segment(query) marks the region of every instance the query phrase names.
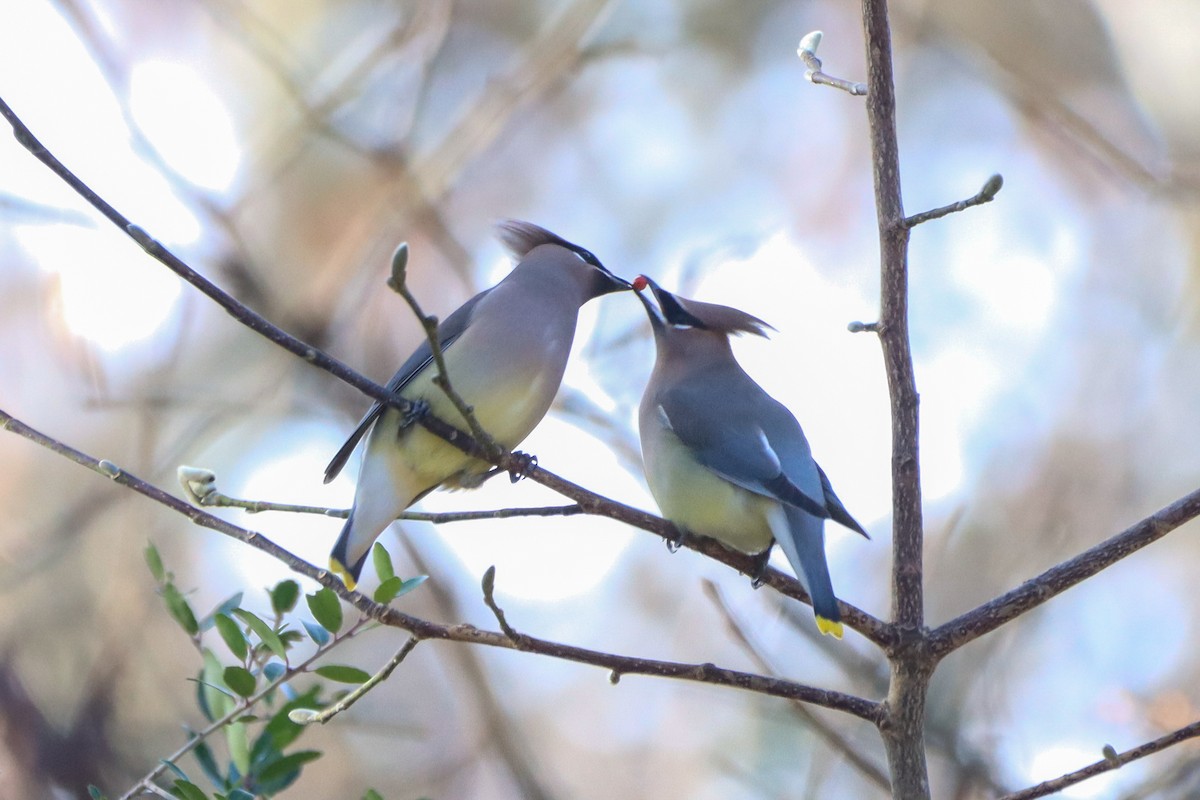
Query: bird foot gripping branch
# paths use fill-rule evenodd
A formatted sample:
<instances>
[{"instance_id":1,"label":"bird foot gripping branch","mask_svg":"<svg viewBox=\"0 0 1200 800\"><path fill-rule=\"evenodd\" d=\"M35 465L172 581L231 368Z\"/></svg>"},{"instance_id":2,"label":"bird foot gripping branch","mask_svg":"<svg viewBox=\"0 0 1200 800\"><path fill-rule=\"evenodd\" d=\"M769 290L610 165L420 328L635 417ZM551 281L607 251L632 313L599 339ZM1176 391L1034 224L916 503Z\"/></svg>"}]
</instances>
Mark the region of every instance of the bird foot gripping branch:
<instances>
[{"instance_id":1,"label":"bird foot gripping branch","mask_svg":"<svg viewBox=\"0 0 1200 800\"><path fill-rule=\"evenodd\" d=\"M529 475L538 466L538 459L536 455L519 451L513 451L510 455L512 462L508 470L511 483L516 483Z\"/></svg>"}]
</instances>

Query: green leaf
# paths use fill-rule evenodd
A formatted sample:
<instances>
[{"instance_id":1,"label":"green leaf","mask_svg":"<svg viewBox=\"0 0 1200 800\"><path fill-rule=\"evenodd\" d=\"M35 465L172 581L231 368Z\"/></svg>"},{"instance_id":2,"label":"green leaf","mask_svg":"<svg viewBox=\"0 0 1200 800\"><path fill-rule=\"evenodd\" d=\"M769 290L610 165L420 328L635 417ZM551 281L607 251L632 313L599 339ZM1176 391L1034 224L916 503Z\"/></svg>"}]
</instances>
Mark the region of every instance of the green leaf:
<instances>
[{"instance_id":1,"label":"green leaf","mask_svg":"<svg viewBox=\"0 0 1200 800\"><path fill-rule=\"evenodd\" d=\"M321 589L314 593L306 596L309 608L315 619L319 624L331 633L335 634L340 630L343 620L343 613L339 598L334 591L326 587Z\"/></svg>"},{"instance_id":2,"label":"green leaf","mask_svg":"<svg viewBox=\"0 0 1200 800\"><path fill-rule=\"evenodd\" d=\"M173 583L166 583L162 589L162 594L169 612L186 632L193 637L199 633L199 626L195 616L189 604Z\"/></svg>"},{"instance_id":3,"label":"green leaf","mask_svg":"<svg viewBox=\"0 0 1200 800\"><path fill-rule=\"evenodd\" d=\"M383 800L382 795L373 789L368 789L363 796L362 800Z\"/></svg>"},{"instance_id":4,"label":"green leaf","mask_svg":"<svg viewBox=\"0 0 1200 800\"><path fill-rule=\"evenodd\" d=\"M382 604L386 604L397 598L410 592L422 584L429 578L425 575L421 575L404 581L395 576L381 583L374 593L374 600Z\"/></svg>"},{"instance_id":5,"label":"green leaf","mask_svg":"<svg viewBox=\"0 0 1200 800\"><path fill-rule=\"evenodd\" d=\"M330 634L322 626L303 620L302 623L310 637L318 646L323 646L329 642L331 638Z\"/></svg>"},{"instance_id":6,"label":"green leaf","mask_svg":"<svg viewBox=\"0 0 1200 800\"><path fill-rule=\"evenodd\" d=\"M229 749L230 757L240 774L245 775L249 773L251 763L247 724L240 722L234 722L227 726L225 730L227 745Z\"/></svg>"},{"instance_id":7,"label":"green leaf","mask_svg":"<svg viewBox=\"0 0 1200 800\"><path fill-rule=\"evenodd\" d=\"M194 784L186 780L178 779L171 790L172 794L183 800L207 800L207 795L198 787Z\"/></svg>"},{"instance_id":8,"label":"green leaf","mask_svg":"<svg viewBox=\"0 0 1200 800\"><path fill-rule=\"evenodd\" d=\"M221 637L234 656L239 660L245 661L248 650L247 642L241 629L233 619L225 614L217 614L214 618L215 625Z\"/></svg>"},{"instance_id":9,"label":"green leaf","mask_svg":"<svg viewBox=\"0 0 1200 800\"><path fill-rule=\"evenodd\" d=\"M229 666L224 669L223 678L227 686L234 692L243 697L250 697L255 691L257 682L254 675L241 666Z\"/></svg>"},{"instance_id":10,"label":"green leaf","mask_svg":"<svg viewBox=\"0 0 1200 800\"><path fill-rule=\"evenodd\" d=\"M203 706L210 720L214 720L227 714L233 707L234 699L224 692L223 667L209 648L204 648L203 653L204 665L200 680L200 692Z\"/></svg>"},{"instance_id":11,"label":"green leaf","mask_svg":"<svg viewBox=\"0 0 1200 800\"><path fill-rule=\"evenodd\" d=\"M161 763L168 768L182 780L187 781L188 778L185 772L177 765L173 762L166 759L160 759L160 763Z\"/></svg>"},{"instance_id":12,"label":"green leaf","mask_svg":"<svg viewBox=\"0 0 1200 800\"><path fill-rule=\"evenodd\" d=\"M144 557L148 567L153 577L157 583L162 584L165 580L165 570L159 553L156 547L153 543L148 542L144 552ZM89 786L89 793L93 787Z\"/></svg>"},{"instance_id":13,"label":"green leaf","mask_svg":"<svg viewBox=\"0 0 1200 800\"><path fill-rule=\"evenodd\" d=\"M263 674L269 681L274 682L286 672L286 668L283 664L273 661L266 664L263 668Z\"/></svg>"},{"instance_id":14,"label":"green leaf","mask_svg":"<svg viewBox=\"0 0 1200 800\"><path fill-rule=\"evenodd\" d=\"M89 784L87 788L91 800L107 800L107 799L101 790L96 786Z\"/></svg>"},{"instance_id":15,"label":"green leaf","mask_svg":"<svg viewBox=\"0 0 1200 800\"><path fill-rule=\"evenodd\" d=\"M273 610L278 615L282 615L292 610L298 600L300 589L299 584L294 580L287 579L280 582L271 590L270 594Z\"/></svg>"},{"instance_id":16,"label":"green leaf","mask_svg":"<svg viewBox=\"0 0 1200 800\"><path fill-rule=\"evenodd\" d=\"M216 616L220 614L231 615L234 609L239 608L244 593L239 591L222 602L200 620L200 625L201 631L206 631L213 626Z\"/></svg>"},{"instance_id":17,"label":"green leaf","mask_svg":"<svg viewBox=\"0 0 1200 800\"><path fill-rule=\"evenodd\" d=\"M358 668L346 665L327 665L316 668L316 674L333 681L351 684L361 684L370 679L370 674Z\"/></svg>"},{"instance_id":18,"label":"green leaf","mask_svg":"<svg viewBox=\"0 0 1200 800\"><path fill-rule=\"evenodd\" d=\"M400 597L410 592L420 586L428 579L428 575L421 575L405 580L400 589L396 594L396 597Z\"/></svg>"},{"instance_id":19,"label":"green leaf","mask_svg":"<svg viewBox=\"0 0 1200 800\"><path fill-rule=\"evenodd\" d=\"M226 796L226 800L255 800L255 796L251 793L241 788L235 788Z\"/></svg>"},{"instance_id":20,"label":"green leaf","mask_svg":"<svg viewBox=\"0 0 1200 800\"><path fill-rule=\"evenodd\" d=\"M233 613L247 625L273 653L281 659L286 660L286 648L277 633L263 620L245 609L236 609Z\"/></svg>"},{"instance_id":21,"label":"green leaf","mask_svg":"<svg viewBox=\"0 0 1200 800\"><path fill-rule=\"evenodd\" d=\"M304 635L296 630L281 630L279 634L281 641L290 648L291 645L298 643L304 639Z\"/></svg>"},{"instance_id":22,"label":"green leaf","mask_svg":"<svg viewBox=\"0 0 1200 800\"><path fill-rule=\"evenodd\" d=\"M193 749L193 755L207 778L215 785L220 786L224 785L225 780L209 745L201 740ZM189 736L193 733L189 731Z\"/></svg>"},{"instance_id":23,"label":"green leaf","mask_svg":"<svg viewBox=\"0 0 1200 800\"><path fill-rule=\"evenodd\" d=\"M372 558L375 570L381 583L396 577L390 556L387 551L379 541L374 543L372 550Z\"/></svg>"},{"instance_id":24,"label":"green leaf","mask_svg":"<svg viewBox=\"0 0 1200 800\"><path fill-rule=\"evenodd\" d=\"M373 599L377 602L383 604L387 604L398 595L403 586L403 580L396 576L392 576L381 583L376 589L373 595Z\"/></svg>"},{"instance_id":25,"label":"green leaf","mask_svg":"<svg viewBox=\"0 0 1200 800\"><path fill-rule=\"evenodd\" d=\"M276 792L284 788L294 780L303 765L318 759L323 755L320 751L308 750L294 752L282 757L265 767L258 775L258 783L262 786L274 783L283 783L283 785L270 787Z\"/></svg>"},{"instance_id":26,"label":"green leaf","mask_svg":"<svg viewBox=\"0 0 1200 800\"><path fill-rule=\"evenodd\" d=\"M282 750L293 742L302 734L304 727L291 721L288 715L293 710L299 708L318 710L322 707L322 703L317 700L322 685L317 684L304 693L285 704L281 707L265 726L262 736L268 737L273 746L278 750Z\"/></svg>"}]
</instances>

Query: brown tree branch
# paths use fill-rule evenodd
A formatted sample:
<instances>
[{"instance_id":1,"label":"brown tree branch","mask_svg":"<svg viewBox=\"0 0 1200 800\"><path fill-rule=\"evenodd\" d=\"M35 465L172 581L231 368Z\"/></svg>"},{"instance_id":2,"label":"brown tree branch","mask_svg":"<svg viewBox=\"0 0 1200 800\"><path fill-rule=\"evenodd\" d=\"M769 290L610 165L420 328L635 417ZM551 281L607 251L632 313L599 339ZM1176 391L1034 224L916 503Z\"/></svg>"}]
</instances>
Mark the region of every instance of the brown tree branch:
<instances>
[{"instance_id":1,"label":"brown tree branch","mask_svg":"<svg viewBox=\"0 0 1200 800\"><path fill-rule=\"evenodd\" d=\"M888 776L874 763L858 750L853 743L802 703L793 703L789 707L797 717L807 725L834 750L839 753L870 782L889 795L891 786ZM774 668L737 619L716 584L706 579L703 583L704 592L722 615L729 633L753 662L757 670L763 674L778 676L778 670Z\"/></svg>"},{"instance_id":2,"label":"brown tree branch","mask_svg":"<svg viewBox=\"0 0 1200 800\"><path fill-rule=\"evenodd\" d=\"M474 413L474 409L454 389L449 376L438 331L439 322L436 316L425 314L418 301L407 286L408 243L403 241L394 252L391 265L391 274L387 285L401 296L421 325L429 343L437 374L432 379L435 386L441 389L467 424L471 435L489 455L489 461L494 461L503 450L490 434L483 429Z\"/></svg>"},{"instance_id":3,"label":"brown tree branch","mask_svg":"<svg viewBox=\"0 0 1200 800\"><path fill-rule=\"evenodd\" d=\"M1200 514L1200 489L1197 489L1119 533L1076 556L1049 569L1018 587L940 626L930 634L929 653L938 658L988 633L1163 537Z\"/></svg>"},{"instance_id":4,"label":"brown tree branch","mask_svg":"<svg viewBox=\"0 0 1200 800\"><path fill-rule=\"evenodd\" d=\"M0 98L0 115L9 121L19 142L106 217L138 242L149 254L216 302L235 319L276 344L374 398L407 411L412 405L351 369L340 361L284 331L242 304L193 269L118 212L75 175L42 145L7 104ZM672 525L661 518L601 496L529 462L527 456L505 452L494 458L468 434L430 414L424 414L418 421L423 427L474 457L490 462L511 473L520 474L577 502L586 513L606 516L653 533L668 541L678 540L678 534ZM879 646L888 646L893 640L893 634L882 621L846 603L840 603L843 622ZM690 536L685 546L750 575L757 567L752 557L726 549L714 540ZM763 582L788 596L806 603L812 602L797 580L772 568Z\"/></svg>"},{"instance_id":5,"label":"brown tree branch","mask_svg":"<svg viewBox=\"0 0 1200 800\"><path fill-rule=\"evenodd\" d=\"M993 174L984 184L976 194L969 198L935 209L910 216L904 220L904 226L910 229L920 224L952 214L963 211L968 208L987 203L992 201L1003 186L1003 177L998 174Z\"/></svg>"},{"instance_id":6,"label":"brown tree branch","mask_svg":"<svg viewBox=\"0 0 1200 800\"><path fill-rule=\"evenodd\" d=\"M1104 758L1083 768L1017 792L1004 795L998 800L1031 800L1053 794L1095 776L1121 767L1131 762L1168 748L1185 740L1200 736L1200 722L1196 722L1137 747L1118 753L1109 746L1105 747Z\"/></svg>"},{"instance_id":7,"label":"brown tree branch","mask_svg":"<svg viewBox=\"0 0 1200 800\"><path fill-rule=\"evenodd\" d=\"M816 52L823 37L822 31L814 31L804 36L800 42L797 53L807 68L805 78L815 85L826 85L849 93L856 96L862 96L867 94L867 85L831 76L824 72L821 60L817 57Z\"/></svg>"},{"instance_id":8,"label":"brown tree branch","mask_svg":"<svg viewBox=\"0 0 1200 800\"><path fill-rule=\"evenodd\" d=\"M240 717L247 714L262 699L299 675L305 673L313 663L327 654L330 649L352 638L362 631L361 621L339 635L335 635L326 645L318 647L315 652L294 666L289 666L277 679L266 682L258 691L246 698L239 697L231 710L202 729L192 734L186 742L170 755L160 759L158 764L122 795L117 800L130 800L148 791L160 790L154 782L169 768L215 733ZM0 421L4 421L4 416L0 416Z\"/></svg>"},{"instance_id":9,"label":"brown tree branch","mask_svg":"<svg viewBox=\"0 0 1200 800\"><path fill-rule=\"evenodd\" d=\"M252 514L268 511L311 514L344 519L349 516L349 509L340 509L318 506L236 498L220 492L215 485L215 473L205 469L182 466L177 471L180 483L189 500L196 505L208 508L240 508ZM578 504L560 506L519 507L472 511L435 513L406 511L397 516L398 520L421 521L437 524L465 521L527 517L575 516L584 512Z\"/></svg>"},{"instance_id":10,"label":"brown tree branch","mask_svg":"<svg viewBox=\"0 0 1200 800\"><path fill-rule=\"evenodd\" d=\"M405 630L420 639L436 639L518 650L610 669L613 682L627 673L672 678L740 689L751 692L807 702L848 713L873 723L878 723L880 704L859 697L784 680L719 667L710 663L692 664L620 655L573 646L522 634L518 642L503 632L487 631L468 624L443 625L406 614L394 608L377 603L368 596L348 589L327 570L317 568L257 532L242 528L203 511L122 469L110 461L97 459L38 431L0 410L0 428L15 433L188 517L193 523L234 538L271 555L294 571L331 589L365 615L385 625Z\"/></svg>"},{"instance_id":11,"label":"brown tree branch","mask_svg":"<svg viewBox=\"0 0 1200 800\"><path fill-rule=\"evenodd\" d=\"M882 730L895 797L913 800L930 797L924 738L925 705L929 682L935 662L923 652L925 637L923 599L923 529L918 444L919 414L908 327L907 230L901 192L891 40L886 0L863 0L862 9L867 49L867 109L873 157L873 171L881 256L881 308L878 328L888 381L892 421L893 553L892 582L892 620L901 641L888 652L892 674Z\"/></svg>"}]
</instances>

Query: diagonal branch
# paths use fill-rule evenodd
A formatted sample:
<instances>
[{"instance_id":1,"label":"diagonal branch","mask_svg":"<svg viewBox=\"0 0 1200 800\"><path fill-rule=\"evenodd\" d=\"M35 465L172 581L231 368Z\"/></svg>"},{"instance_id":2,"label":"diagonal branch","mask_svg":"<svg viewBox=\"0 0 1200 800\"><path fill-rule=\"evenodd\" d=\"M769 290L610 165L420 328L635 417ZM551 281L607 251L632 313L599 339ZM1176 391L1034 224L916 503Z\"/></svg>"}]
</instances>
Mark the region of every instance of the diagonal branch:
<instances>
[{"instance_id":1,"label":"diagonal branch","mask_svg":"<svg viewBox=\"0 0 1200 800\"><path fill-rule=\"evenodd\" d=\"M1054 794L1094 776L1119 768L1131 762L1173 746L1188 739L1200 736L1200 722L1195 722L1156 739L1118 754L1111 746L1105 746L1103 759L1078 770L1014 793L1004 795L998 800L1028 800Z\"/></svg>"},{"instance_id":2,"label":"diagonal branch","mask_svg":"<svg viewBox=\"0 0 1200 800\"><path fill-rule=\"evenodd\" d=\"M1200 489L1197 489L1120 533L1072 558L1053 567L1018 587L942 625L933 631L930 638L930 651L938 658L990 632L1163 537L1200 514Z\"/></svg>"},{"instance_id":3,"label":"diagonal branch","mask_svg":"<svg viewBox=\"0 0 1200 800\"><path fill-rule=\"evenodd\" d=\"M383 624L405 630L420 639L436 639L518 650L610 669L614 683L625 673L672 678L740 689L751 692L811 703L851 714L874 724L879 720L880 704L856 696L788 681L719 667L710 663L693 664L625 656L573 646L522 634L517 642L504 632L483 630L469 624L443 625L409 615L389 606L378 603L362 593L349 590L327 570L320 569L271 541L260 533L242 528L201 510L122 469L108 460L99 460L38 431L0 410L0 428L17 434L186 516L195 523L243 542L276 558L295 572L305 576L332 590L367 616Z\"/></svg>"},{"instance_id":4,"label":"diagonal branch","mask_svg":"<svg viewBox=\"0 0 1200 800\"><path fill-rule=\"evenodd\" d=\"M910 229L920 224L952 214L960 212L972 207L984 204L992 201L1003 186L1003 177L999 174L993 174L984 184L976 194L969 198L935 209L910 216L904 220L904 226Z\"/></svg>"},{"instance_id":5,"label":"diagonal branch","mask_svg":"<svg viewBox=\"0 0 1200 800\"><path fill-rule=\"evenodd\" d=\"M106 217L138 242L149 254L221 306L235 319L276 344L374 398L408 411L411 404L353 370L345 364L277 327L205 278L118 212L75 175L41 144L6 103L0 98L0 114L10 123L19 142ZM606 516L655 534L668 541L678 540L678 534L672 525L661 518L599 495L531 463L528 456L505 452L494 458L468 434L430 414L424 414L418 424L474 457L490 462L512 474L520 474L578 503L585 513ZM881 647L889 646L895 637L888 626L874 616L843 602L841 608L844 623ZM685 546L747 574L752 574L758 568L752 557L726 549L714 540L692 537ZM811 604L810 598L797 580L772 568L763 582L789 597Z\"/></svg>"},{"instance_id":6,"label":"diagonal branch","mask_svg":"<svg viewBox=\"0 0 1200 800\"><path fill-rule=\"evenodd\" d=\"M858 769L865 779L890 795L890 781L885 773L859 750L852 742L805 705L794 702L790 707L797 717L812 729L833 750L839 753L853 766ZM714 582L704 580L704 592L721 613L730 634L752 661L759 673L775 675L779 673L754 642L734 615L732 610Z\"/></svg>"},{"instance_id":7,"label":"diagonal branch","mask_svg":"<svg viewBox=\"0 0 1200 800\"><path fill-rule=\"evenodd\" d=\"M248 697L240 699L227 713L191 735L188 740L174 752L160 760L157 766L152 769L118 799L130 800L148 791L154 791L157 787L154 781L169 768L215 733L247 713L262 699L306 671L316 661L327 654L329 650L361 632L361 627L356 625L319 648L308 657L287 669L275 679L267 682L257 691Z\"/></svg>"}]
</instances>

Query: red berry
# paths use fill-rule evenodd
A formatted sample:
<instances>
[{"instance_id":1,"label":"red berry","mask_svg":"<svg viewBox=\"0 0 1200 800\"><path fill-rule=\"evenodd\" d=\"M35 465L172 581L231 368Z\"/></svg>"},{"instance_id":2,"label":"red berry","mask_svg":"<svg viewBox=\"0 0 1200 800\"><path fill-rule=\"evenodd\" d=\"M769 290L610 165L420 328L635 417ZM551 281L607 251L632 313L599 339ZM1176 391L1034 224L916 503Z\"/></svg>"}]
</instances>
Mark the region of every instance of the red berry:
<instances>
[{"instance_id":1,"label":"red berry","mask_svg":"<svg viewBox=\"0 0 1200 800\"><path fill-rule=\"evenodd\" d=\"M632 286L635 291L639 292L646 288L648 284L648 278L643 275L639 275L632 281Z\"/></svg>"}]
</instances>

